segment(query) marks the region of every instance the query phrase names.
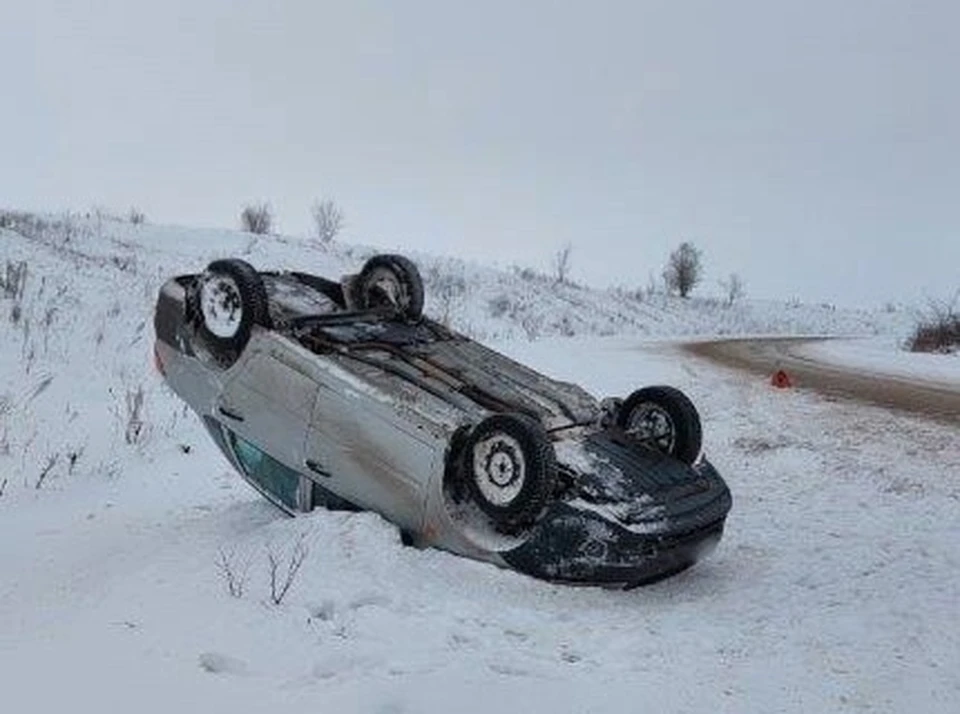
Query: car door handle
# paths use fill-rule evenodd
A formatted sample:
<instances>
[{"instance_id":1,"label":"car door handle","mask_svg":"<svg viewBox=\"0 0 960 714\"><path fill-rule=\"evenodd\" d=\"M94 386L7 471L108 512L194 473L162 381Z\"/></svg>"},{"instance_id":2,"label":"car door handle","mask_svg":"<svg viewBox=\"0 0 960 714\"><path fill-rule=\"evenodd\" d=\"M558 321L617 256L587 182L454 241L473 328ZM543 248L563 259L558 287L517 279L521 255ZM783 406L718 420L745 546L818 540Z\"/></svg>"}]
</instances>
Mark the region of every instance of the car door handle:
<instances>
[{"instance_id":1,"label":"car door handle","mask_svg":"<svg viewBox=\"0 0 960 714\"><path fill-rule=\"evenodd\" d=\"M322 467L318 462L308 459L305 462L305 464L309 469L317 474L326 478L330 478L331 474Z\"/></svg>"},{"instance_id":2,"label":"car door handle","mask_svg":"<svg viewBox=\"0 0 960 714\"><path fill-rule=\"evenodd\" d=\"M220 414L232 420L240 422L244 422L244 417L240 414L236 412L230 410L222 406L218 408Z\"/></svg>"}]
</instances>

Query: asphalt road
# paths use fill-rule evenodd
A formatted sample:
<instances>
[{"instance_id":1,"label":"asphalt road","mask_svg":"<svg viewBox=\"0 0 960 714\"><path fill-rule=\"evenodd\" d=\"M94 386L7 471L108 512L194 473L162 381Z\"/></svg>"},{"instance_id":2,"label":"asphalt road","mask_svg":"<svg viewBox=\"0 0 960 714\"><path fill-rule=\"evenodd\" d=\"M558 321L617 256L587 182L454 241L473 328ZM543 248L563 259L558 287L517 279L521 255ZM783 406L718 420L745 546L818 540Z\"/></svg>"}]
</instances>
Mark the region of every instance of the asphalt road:
<instances>
[{"instance_id":1,"label":"asphalt road","mask_svg":"<svg viewBox=\"0 0 960 714\"><path fill-rule=\"evenodd\" d=\"M809 388L828 395L844 397L882 406L912 412L954 425L960 425L960 384L937 383L867 372L848 367L820 362L799 352L798 346L819 340L811 338L766 338L762 339L732 339L685 344L684 349L693 354L727 366L745 370L770 378L775 371L782 369L788 373L794 388Z\"/></svg>"}]
</instances>

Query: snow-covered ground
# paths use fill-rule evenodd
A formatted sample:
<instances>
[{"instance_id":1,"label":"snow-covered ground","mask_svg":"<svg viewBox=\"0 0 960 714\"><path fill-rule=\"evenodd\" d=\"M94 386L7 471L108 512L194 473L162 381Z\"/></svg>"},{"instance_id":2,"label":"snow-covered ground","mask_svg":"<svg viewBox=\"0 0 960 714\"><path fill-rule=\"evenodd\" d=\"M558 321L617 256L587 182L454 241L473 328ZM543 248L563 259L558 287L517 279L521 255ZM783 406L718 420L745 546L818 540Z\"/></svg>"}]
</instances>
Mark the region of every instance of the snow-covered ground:
<instances>
[{"instance_id":1,"label":"snow-covered ground","mask_svg":"<svg viewBox=\"0 0 960 714\"><path fill-rule=\"evenodd\" d=\"M960 354L914 353L902 350L901 340L889 336L848 340L832 340L802 344L794 348L795 354L811 358L819 362L913 380L928 381L943 385L952 385L960 391Z\"/></svg>"},{"instance_id":2,"label":"snow-covered ground","mask_svg":"<svg viewBox=\"0 0 960 714\"><path fill-rule=\"evenodd\" d=\"M55 232L31 239L0 229L0 268L26 260L29 272L22 296L0 296L0 697L7 711L280 711L408 712L573 711L955 711L960 697L960 632L954 622L960 595L960 442L956 428L803 392L772 390L765 381L688 358L666 337L757 332L880 335L894 342L909 329L903 314L748 303L731 307L554 285L539 277L423 257L433 313L559 378L576 380L597 394L624 394L638 385L665 381L687 390L702 411L707 452L730 483L735 501L724 539L712 557L680 576L630 592L556 586L447 554L403 547L395 529L374 515L319 512L292 520L280 515L235 476L199 427L151 372L151 307L159 282L170 273L194 271L214 257L239 253L261 267L290 265L331 275L356 269L366 252L356 248L315 249L296 239L90 221L79 226L66 242ZM307 556L284 602L271 604L267 562L272 553L284 568L299 541ZM245 586L240 597L231 596L221 567L224 557Z\"/></svg>"}]
</instances>

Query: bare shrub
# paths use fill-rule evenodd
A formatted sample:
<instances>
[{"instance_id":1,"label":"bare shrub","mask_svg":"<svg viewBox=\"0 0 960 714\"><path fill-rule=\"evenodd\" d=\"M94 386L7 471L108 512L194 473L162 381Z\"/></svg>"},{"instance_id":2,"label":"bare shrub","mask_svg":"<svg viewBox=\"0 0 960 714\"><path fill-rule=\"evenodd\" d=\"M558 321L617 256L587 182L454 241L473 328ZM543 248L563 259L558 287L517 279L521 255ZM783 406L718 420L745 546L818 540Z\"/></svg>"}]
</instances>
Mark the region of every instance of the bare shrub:
<instances>
[{"instance_id":1,"label":"bare shrub","mask_svg":"<svg viewBox=\"0 0 960 714\"><path fill-rule=\"evenodd\" d=\"M608 289L607 293L615 297L620 301L628 301L642 303L645 298L644 292L642 288L631 289L620 285Z\"/></svg>"},{"instance_id":2,"label":"bare shrub","mask_svg":"<svg viewBox=\"0 0 960 714\"><path fill-rule=\"evenodd\" d=\"M741 299L745 296L745 286L742 280L736 272L730 274L728 279L719 281L720 287L724 291L725 305L731 308L735 302Z\"/></svg>"},{"instance_id":3,"label":"bare shrub","mask_svg":"<svg viewBox=\"0 0 960 714\"><path fill-rule=\"evenodd\" d=\"M14 262L7 259L4 274L0 274L0 285L4 297L18 303L22 300L25 289L28 271L27 263L24 261Z\"/></svg>"},{"instance_id":4,"label":"bare shrub","mask_svg":"<svg viewBox=\"0 0 960 714\"><path fill-rule=\"evenodd\" d=\"M5 272L0 275L0 287L3 297L13 301L10 313L10 319L13 325L17 327L20 323L23 311L22 304L28 272L28 264L24 261L15 262L8 260L5 267Z\"/></svg>"},{"instance_id":5,"label":"bare shrub","mask_svg":"<svg viewBox=\"0 0 960 714\"><path fill-rule=\"evenodd\" d=\"M502 293L496 297L491 299L488 304L490 315L495 318L499 318L502 317L511 311L512 303L511 299L506 293Z\"/></svg>"},{"instance_id":6,"label":"bare shrub","mask_svg":"<svg viewBox=\"0 0 960 714\"><path fill-rule=\"evenodd\" d=\"M0 213L0 229L15 229L17 218L17 212L6 210L2 210Z\"/></svg>"},{"instance_id":7,"label":"bare shrub","mask_svg":"<svg viewBox=\"0 0 960 714\"><path fill-rule=\"evenodd\" d=\"M34 489L39 490L59 459L59 453L49 456L45 466L42 470L35 484Z\"/></svg>"},{"instance_id":8,"label":"bare shrub","mask_svg":"<svg viewBox=\"0 0 960 714\"><path fill-rule=\"evenodd\" d=\"M534 283L550 284L554 280L550 276L546 274L529 267L520 267L515 265L512 269L515 275L525 282Z\"/></svg>"},{"instance_id":9,"label":"bare shrub","mask_svg":"<svg viewBox=\"0 0 960 714\"><path fill-rule=\"evenodd\" d=\"M79 448L68 451L67 456L68 464L67 473L68 475L72 474L80 457L81 457L84 451L84 446Z\"/></svg>"},{"instance_id":10,"label":"bare shrub","mask_svg":"<svg viewBox=\"0 0 960 714\"><path fill-rule=\"evenodd\" d=\"M930 301L928 308L925 313L920 315L913 332L907 341L907 346L910 351L917 352L929 352L950 353L960 349L960 311L957 306L960 296L959 290L950 301Z\"/></svg>"},{"instance_id":11,"label":"bare shrub","mask_svg":"<svg viewBox=\"0 0 960 714\"><path fill-rule=\"evenodd\" d=\"M451 315L454 304L465 296L467 289L467 283L462 271L455 271L445 270L435 265L430 267L426 273L425 280L426 291L436 303L439 308L439 319L441 323L449 327Z\"/></svg>"},{"instance_id":12,"label":"bare shrub","mask_svg":"<svg viewBox=\"0 0 960 714\"><path fill-rule=\"evenodd\" d=\"M305 534L301 534L294 544L286 563L285 573L281 574L281 557L270 547L267 552L270 586L270 600L275 605L280 605L290 589L309 552L305 542Z\"/></svg>"},{"instance_id":13,"label":"bare shrub","mask_svg":"<svg viewBox=\"0 0 960 714\"><path fill-rule=\"evenodd\" d=\"M122 272L126 272L137 273L137 261L135 255L127 255L123 256L119 255L114 255L110 258L112 265Z\"/></svg>"},{"instance_id":14,"label":"bare shrub","mask_svg":"<svg viewBox=\"0 0 960 714\"><path fill-rule=\"evenodd\" d=\"M535 340L539 338L542 332L543 324L543 317L536 314L525 314L521 320L521 326L524 330L528 339L531 340Z\"/></svg>"},{"instance_id":15,"label":"bare shrub","mask_svg":"<svg viewBox=\"0 0 960 714\"><path fill-rule=\"evenodd\" d=\"M144 224L146 221L146 216L142 211L135 207L131 207L126 218L130 224L138 226Z\"/></svg>"},{"instance_id":16,"label":"bare shrub","mask_svg":"<svg viewBox=\"0 0 960 714\"><path fill-rule=\"evenodd\" d=\"M568 242L555 254L553 263L554 267L554 273L556 282L562 284L568 281L570 266L570 261L572 250L572 245Z\"/></svg>"},{"instance_id":17,"label":"bare shrub","mask_svg":"<svg viewBox=\"0 0 960 714\"><path fill-rule=\"evenodd\" d=\"M0 215L0 228L11 230L31 239L37 240L47 238L60 231L60 220L49 220L32 213L13 211L2 211Z\"/></svg>"},{"instance_id":18,"label":"bare shrub","mask_svg":"<svg viewBox=\"0 0 960 714\"><path fill-rule=\"evenodd\" d=\"M329 199L322 199L313 204L311 211L314 222L315 236L318 242L325 245L335 240L343 227L344 219L342 211L334 201Z\"/></svg>"},{"instance_id":19,"label":"bare shrub","mask_svg":"<svg viewBox=\"0 0 960 714\"><path fill-rule=\"evenodd\" d=\"M249 204L243 208L240 217L241 227L244 231L260 235L268 234L271 230L273 221L273 217L272 210L269 204L264 202L257 204Z\"/></svg>"},{"instance_id":20,"label":"bare shrub","mask_svg":"<svg viewBox=\"0 0 960 714\"><path fill-rule=\"evenodd\" d=\"M221 547L218 551L218 556L216 562L217 569L225 583L229 594L233 597L240 598L245 591L247 576L250 564L249 558L238 558L232 550L228 551Z\"/></svg>"},{"instance_id":21,"label":"bare shrub","mask_svg":"<svg viewBox=\"0 0 960 714\"><path fill-rule=\"evenodd\" d=\"M77 217L72 213L68 211L63 213L58 220L49 225L52 231L58 234L60 239L61 245L65 246L73 241L81 232ZM97 216L98 224L97 235L101 232L102 217L98 212Z\"/></svg>"},{"instance_id":22,"label":"bare shrub","mask_svg":"<svg viewBox=\"0 0 960 714\"><path fill-rule=\"evenodd\" d=\"M26 212L14 211L2 211L0 214L0 228L11 230L29 237L35 237L45 226L47 223L37 216Z\"/></svg>"},{"instance_id":23,"label":"bare shrub","mask_svg":"<svg viewBox=\"0 0 960 714\"><path fill-rule=\"evenodd\" d=\"M576 331L572 320L569 315L564 315L559 322L554 324L554 326L563 337L572 337L576 335Z\"/></svg>"},{"instance_id":24,"label":"bare shrub","mask_svg":"<svg viewBox=\"0 0 960 714\"><path fill-rule=\"evenodd\" d=\"M664 280L669 290L678 292L682 298L686 298L694 287L700 282L702 275L701 251L689 242L683 242L676 250L671 253L663 273Z\"/></svg>"},{"instance_id":25,"label":"bare shrub","mask_svg":"<svg viewBox=\"0 0 960 714\"><path fill-rule=\"evenodd\" d=\"M31 336L31 321L29 317L24 317L21 319L18 312L14 321L20 324L21 332L21 362L24 367L25 373L29 375L31 371L36 355L35 343Z\"/></svg>"},{"instance_id":26,"label":"bare shrub","mask_svg":"<svg viewBox=\"0 0 960 714\"><path fill-rule=\"evenodd\" d=\"M81 216L67 211L54 218L41 216L25 212L0 211L0 228L5 228L16 232L29 239L59 248L64 248L77 237L88 237L94 233L89 226L81 220Z\"/></svg>"},{"instance_id":27,"label":"bare shrub","mask_svg":"<svg viewBox=\"0 0 960 714\"><path fill-rule=\"evenodd\" d=\"M123 425L124 431L124 441L129 445L137 445L143 437L145 424L142 414L145 399L144 386L140 385L135 389L126 389L123 405L124 413L120 414L122 408L114 406L114 414Z\"/></svg>"}]
</instances>

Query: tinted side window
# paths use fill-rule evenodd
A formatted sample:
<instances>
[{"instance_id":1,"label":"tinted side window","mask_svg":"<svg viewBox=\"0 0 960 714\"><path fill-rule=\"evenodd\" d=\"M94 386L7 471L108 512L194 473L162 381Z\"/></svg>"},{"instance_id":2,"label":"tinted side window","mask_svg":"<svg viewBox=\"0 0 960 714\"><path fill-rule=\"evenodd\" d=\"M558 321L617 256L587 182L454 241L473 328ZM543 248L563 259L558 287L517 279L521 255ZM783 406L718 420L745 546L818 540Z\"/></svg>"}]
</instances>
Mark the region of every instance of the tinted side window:
<instances>
[{"instance_id":1,"label":"tinted side window","mask_svg":"<svg viewBox=\"0 0 960 714\"><path fill-rule=\"evenodd\" d=\"M298 489L301 475L277 461L251 443L230 432L229 441L232 451L247 477L267 494L292 511L298 510Z\"/></svg>"}]
</instances>

